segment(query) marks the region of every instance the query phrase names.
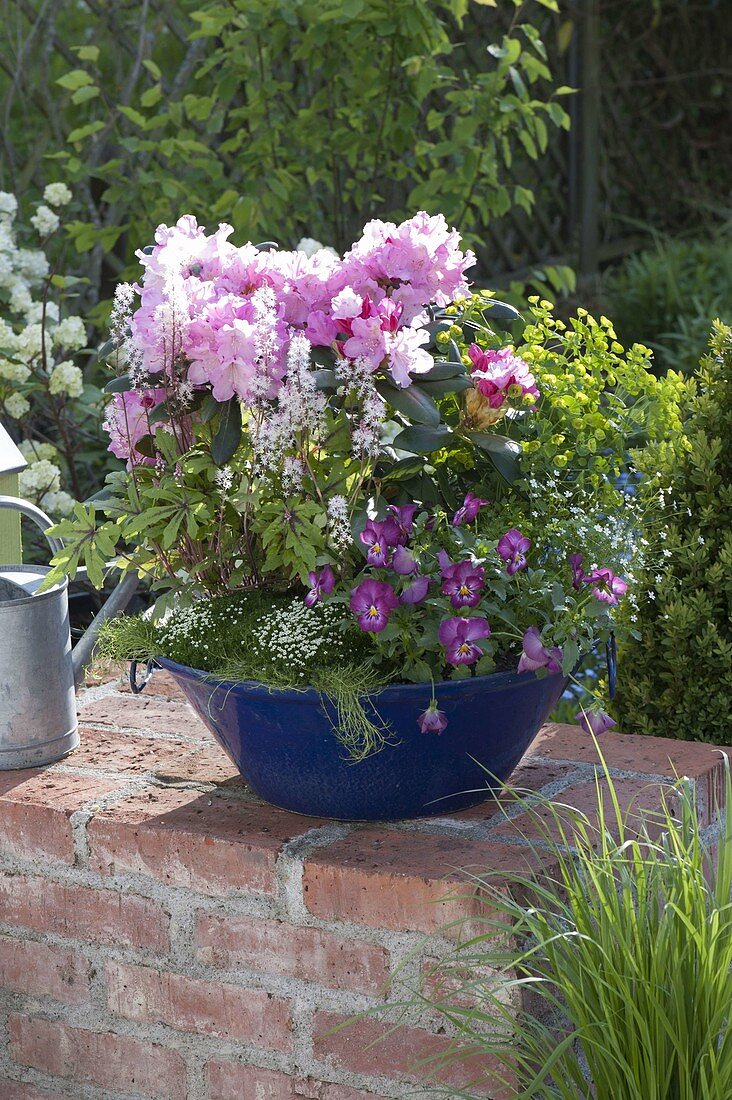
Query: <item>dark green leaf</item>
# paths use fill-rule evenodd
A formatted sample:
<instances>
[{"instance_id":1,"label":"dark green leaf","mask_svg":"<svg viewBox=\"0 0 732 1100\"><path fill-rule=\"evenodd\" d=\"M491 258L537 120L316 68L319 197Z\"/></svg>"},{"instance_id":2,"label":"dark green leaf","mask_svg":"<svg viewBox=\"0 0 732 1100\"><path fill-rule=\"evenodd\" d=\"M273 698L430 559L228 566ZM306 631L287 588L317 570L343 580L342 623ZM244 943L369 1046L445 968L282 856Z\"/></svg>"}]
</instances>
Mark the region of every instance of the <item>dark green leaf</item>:
<instances>
[{"instance_id":1,"label":"dark green leaf","mask_svg":"<svg viewBox=\"0 0 732 1100\"><path fill-rule=\"evenodd\" d=\"M155 456L155 444L153 436L148 434L142 437L134 444L134 448L137 452L145 457L152 458Z\"/></svg>"},{"instance_id":2,"label":"dark green leaf","mask_svg":"<svg viewBox=\"0 0 732 1100\"><path fill-rule=\"evenodd\" d=\"M438 360L430 370L416 375L412 373L411 377L420 382L425 382L440 381L449 378L457 377L466 374L466 369L464 365L458 358L458 361L448 361Z\"/></svg>"},{"instance_id":3,"label":"dark green leaf","mask_svg":"<svg viewBox=\"0 0 732 1100\"><path fill-rule=\"evenodd\" d=\"M259 243L254 246L259 251L266 252L278 250L279 246L277 242L269 241L265 241Z\"/></svg>"},{"instance_id":4,"label":"dark green leaf","mask_svg":"<svg viewBox=\"0 0 732 1100\"><path fill-rule=\"evenodd\" d=\"M379 474L378 475L383 482L392 481L401 481L412 477L421 472L423 465L423 460L420 458L407 458L397 462Z\"/></svg>"},{"instance_id":5,"label":"dark green leaf","mask_svg":"<svg viewBox=\"0 0 732 1100\"><path fill-rule=\"evenodd\" d=\"M508 327L521 318L520 312L514 307L507 303L495 300L491 300L481 308L487 320L500 327Z\"/></svg>"},{"instance_id":6,"label":"dark green leaf","mask_svg":"<svg viewBox=\"0 0 732 1100\"><path fill-rule=\"evenodd\" d=\"M150 425L166 422L170 420L170 408L167 400L162 402L151 411L148 417L148 421Z\"/></svg>"},{"instance_id":7,"label":"dark green leaf","mask_svg":"<svg viewBox=\"0 0 732 1100\"><path fill-rule=\"evenodd\" d=\"M414 425L406 428L397 435L393 443L394 448L409 451L415 454L429 453L446 446L454 439L453 433L445 426L438 427L423 425Z\"/></svg>"},{"instance_id":8,"label":"dark green leaf","mask_svg":"<svg viewBox=\"0 0 732 1100\"><path fill-rule=\"evenodd\" d=\"M378 381L376 385L376 389L385 401L392 407L414 422L437 427L440 423L440 412L431 397L416 387L400 388L386 381Z\"/></svg>"},{"instance_id":9,"label":"dark green leaf","mask_svg":"<svg viewBox=\"0 0 732 1100\"><path fill-rule=\"evenodd\" d=\"M314 372L315 376L316 389L322 391L335 391L338 385L336 375L334 370L327 368L320 368Z\"/></svg>"},{"instance_id":10,"label":"dark green leaf","mask_svg":"<svg viewBox=\"0 0 732 1100\"><path fill-rule=\"evenodd\" d=\"M209 423L224 407L223 403L217 401L212 394L208 394L203 401L201 408L201 419L203 423Z\"/></svg>"},{"instance_id":11,"label":"dark green leaf","mask_svg":"<svg viewBox=\"0 0 732 1100\"><path fill-rule=\"evenodd\" d=\"M485 432L466 432L467 437L487 455L497 471L508 483L512 484L521 476L520 461L522 449L520 444L503 436Z\"/></svg>"},{"instance_id":12,"label":"dark green leaf","mask_svg":"<svg viewBox=\"0 0 732 1100\"><path fill-rule=\"evenodd\" d=\"M233 456L240 442L242 426L241 406L237 398L233 398L222 406L219 425L211 445L211 455L217 466L222 466Z\"/></svg>"},{"instance_id":13,"label":"dark green leaf","mask_svg":"<svg viewBox=\"0 0 732 1100\"><path fill-rule=\"evenodd\" d=\"M416 383L420 390L432 398L438 397L450 393L458 393L471 388L472 384L469 378L465 376L462 377L457 376L441 380Z\"/></svg>"},{"instance_id":14,"label":"dark green leaf","mask_svg":"<svg viewBox=\"0 0 732 1100\"><path fill-rule=\"evenodd\" d=\"M128 374L124 374L109 381L105 386L103 392L108 393L129 392L132 388L132 383Z\"/></svg>"}]
</instances>

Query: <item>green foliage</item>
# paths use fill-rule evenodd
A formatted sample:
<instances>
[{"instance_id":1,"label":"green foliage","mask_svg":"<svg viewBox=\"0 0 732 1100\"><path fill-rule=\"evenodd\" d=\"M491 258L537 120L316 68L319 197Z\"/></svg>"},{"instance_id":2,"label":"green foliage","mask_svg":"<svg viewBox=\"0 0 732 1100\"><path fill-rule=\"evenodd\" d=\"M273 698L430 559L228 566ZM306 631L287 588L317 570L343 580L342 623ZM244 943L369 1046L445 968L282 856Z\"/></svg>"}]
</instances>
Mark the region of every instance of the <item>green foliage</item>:
<instances>
[{"instance_id":1,"label":"green foliage","mask_svg":"<svg viewBox=\"0 0 732 1100\"><path fill-rule=\"evenodd\" d=\"M642 639L627 644L621 655L629 673L622 678L614 709L621 726L628 732L729 744L730 734L732 667L732 406L732 329L715 321L709 354L703 359L698 376L686 386L683 434L675 447L667 443L638 456L650 478L646 496L660 493L666 516L659 569L648 570L641 580L637 627Z\"/></svg>"},{"instance_id":2,"label":"green foliage","mask_svg":"<svg viewBox=\"0 0 732 1100\"><path fill-rule=\"evenodd\" d=\"M131 223L137 238L188 209L204 221L227 220L246 238L276 237L291 245L303 236L314 236L343 250L370 216L400 218L416 209L439 210L471 240L480 240L487 223L515 206L531 211L533 192L512 182L508 170L517 156L534 161L546 151L551 127L568 127L568 117L558 97L570 90L562 87L552 93L546 50L523 5L509 32L489 43L479 69L460 62L460 40L477 32L476 15L463 0L292 0L210 0L191 12L185 32L198 54L184 80L173 80L179 45L167 56L160 42L120 101L120 87L108 79L110 60L106 53L86 50L76 66L56 80L68 120L67 149L58 154L71 180L103 188L104 218L74 221L67 228L79 252L99 246L130 261L136 241L121 238Z\"/></svg>"},{"instance_id":3,"label":"green foliage","mask_svg":"<svg viewBox=\"0 0 732 1100\"><path fill-rule=\"evenodd\" d=\"M424 1066L431 1079L453 1061L465 1060L465 1074L487 1057L491 1066L490 1083L517 1100L727 1100L732 1093L732 984L729 979L732 962L732 816L728 813L714 861L704 846L695 797L683 781L668 794L661 811L639 822L638 809L622 810L608 772L598 779L599 821L557 804L528 808L532 831L543 843L542 861L553 868L549 874L534 876L503 870L476 880L476 895L483 903L482 930L431 971L424 988L403 1007L430 1009L456 1028L457 1039L449 1053ZM437 1086L433 1095L466 1100L484 1096L486 1080L476 1068L474 1085L445 1092ZM723 799L732 800L729 765L726 759Z\"/></svg>"},{"instance_id":4,"label":"green foliage","mask_svg":"<svg viewBox=\"0 0 732 1100\"><path fill-rule=\"evenodd\" d=\"M695 370L705 345L713 318L724 315L732 296L732 240L727 232L712 240L658 239L653 247L633 255L606 276L604 286L608 309L615 319L620 338L627 342L642 340L654 350L659 370L671 369L689 374Z\"/></svg>"}]
</instances>

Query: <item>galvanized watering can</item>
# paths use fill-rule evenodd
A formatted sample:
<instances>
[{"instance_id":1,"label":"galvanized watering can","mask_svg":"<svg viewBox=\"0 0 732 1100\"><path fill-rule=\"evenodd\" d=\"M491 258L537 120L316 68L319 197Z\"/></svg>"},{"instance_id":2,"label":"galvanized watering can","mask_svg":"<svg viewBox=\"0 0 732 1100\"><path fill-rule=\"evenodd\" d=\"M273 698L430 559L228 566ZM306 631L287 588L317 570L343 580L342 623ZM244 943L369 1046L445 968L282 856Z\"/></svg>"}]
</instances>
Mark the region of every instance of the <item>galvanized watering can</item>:
<instances>
[{"instance_id":1,"label":"galvanized watering can","mask_svg":"<svg viewBox=\"0 0 732 1100\"><path fill-rule=\"evenodd\" d=\"M50 568L41 566L0 565L0 770L40 766L62 758L78 746L79 739L75 700L75 686L80 683L91 656L102 622L124 609L137 586L136 577L129 575L122 580L72 652L68 605L68 582L67 578L42 593L37 592ZM0 495L0 509L16 509L31 519L45 532L53 523L36 505L14 497ZM45 534L53 554L62 548L60 540Z\"/></svg>"}]
</instances>

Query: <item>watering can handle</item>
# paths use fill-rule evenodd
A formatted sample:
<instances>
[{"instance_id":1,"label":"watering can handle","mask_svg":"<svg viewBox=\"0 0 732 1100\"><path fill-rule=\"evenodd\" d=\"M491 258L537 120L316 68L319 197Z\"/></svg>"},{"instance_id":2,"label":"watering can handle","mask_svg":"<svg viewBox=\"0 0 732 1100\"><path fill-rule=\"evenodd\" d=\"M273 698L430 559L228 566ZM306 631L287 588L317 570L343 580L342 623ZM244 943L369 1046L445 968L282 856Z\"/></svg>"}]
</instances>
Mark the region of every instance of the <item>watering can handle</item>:
<instances>
[{"instance_id":1,"label":"watering can handle","mask_svg":"<svg viewBox=\"0 0 732 1100\"><path fill-rule=\"evenodd\" d=\"M12 509L20 512L35 522L44 534L49 545L54 555L63 549L63 543L58 539L48 534L47 529L53 526L53 521L37 506L27 501L11 496L0 496L0 509Z\"/></svg>"},{"instance_id":2,"label":"watering can handle","mask_svg":"<svg viewBox=\"0 0 732 1100\"><path fill-rule=\"evenodd\" d=\"M78 687L83 679L85 669L91 660L100 628L105 621L115 615L123 612L137 588L138 580L134 574L128 574L120 581L73 650L72 657L75 683ZM50 518L39 508L31 503L12 496L0 496L0 509L15 509L34 521L43 532L54 555L63 549L63 542L46 532L53 524Z\"/></svg>"}]
</instances>

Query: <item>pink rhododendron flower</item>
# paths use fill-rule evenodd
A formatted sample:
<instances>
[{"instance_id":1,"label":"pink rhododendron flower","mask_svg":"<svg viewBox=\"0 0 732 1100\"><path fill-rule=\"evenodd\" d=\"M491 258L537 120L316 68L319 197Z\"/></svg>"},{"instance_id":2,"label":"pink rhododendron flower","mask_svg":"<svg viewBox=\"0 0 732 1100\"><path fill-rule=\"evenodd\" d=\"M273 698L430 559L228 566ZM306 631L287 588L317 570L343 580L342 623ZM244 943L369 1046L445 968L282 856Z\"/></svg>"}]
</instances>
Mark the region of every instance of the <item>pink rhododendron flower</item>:
<instances>
[{"instance_id":1,"label":"pink rhododendron flower","mask_svg":"<svg viewBox=\"0 0 732 1100\"><path fill-rule=\"evenodd\" d=\"M508 391L511 386L518 386L522 395L527 393L538 398L539 392L528 364L515 355L512 348L484 351L476 344L472 344L467 350L472 363L471 378L477 390L488 402L492 408L501 408L508 396Z\"/></svg>"},{"instance_id":2,"label":"pink rhododendron flower","mask_svg":"<svg viewBox=\"0 0 732 1100\"><path fill-rule=\"evenodd\" d=\"M556 646L548 649L542 645L540 632L537 627L531 626L525 632L523 638L523 652L518 665L518 672L536 671L541 668L545 668L551 673L562 672L562 649Z\"/></svg>"},{"instance_id":3,"label":"pink rhododendron flower","mask_svg":"<svg viewBox=\"0 0 732 1100\"><path fill-rule=\"evenodd\" d=\"M391 612L399 606L399 600L391 586L386 582L373 579L366 579L351 591L349 606L356 616L361 629L368 632L377 633L382 632L388 623Z\"/></svg>"},{"instance_id":4,"label":"pink rhododendron flower","mask_svg":"<svg viewBox=\"0 0 732 1100\"><path fill-rule=\"evenodd\" d=\"M438 631L438 638L445 651L446 658L449 663L456 666L462 664L474 664L483 654L482 648L477 644L479 640L488 638L491 632L490 627L486 619L481 617L468 618L458 617L452 617L442 621Z\"/></svg>"},{"instance_id":5,"label":"pink rhododendron flower","mask_svg":"<svg viewBox=\"0 0 732 1100\"><path fill-rule=\"evenodd\" d=\"M115 393L106 411L106 416L103 426L110 436L109 451L119 458L127 460L129 469L136 464L153 464L154 459L141 455L135 451L135 446L143 437L154 434L156 428L167 428L165 424L157 423L151 426L148 420L152 411L166 399L166 391L161 386L140 391L132 390L121 393Z\"/></svg>"}]
</instances>

